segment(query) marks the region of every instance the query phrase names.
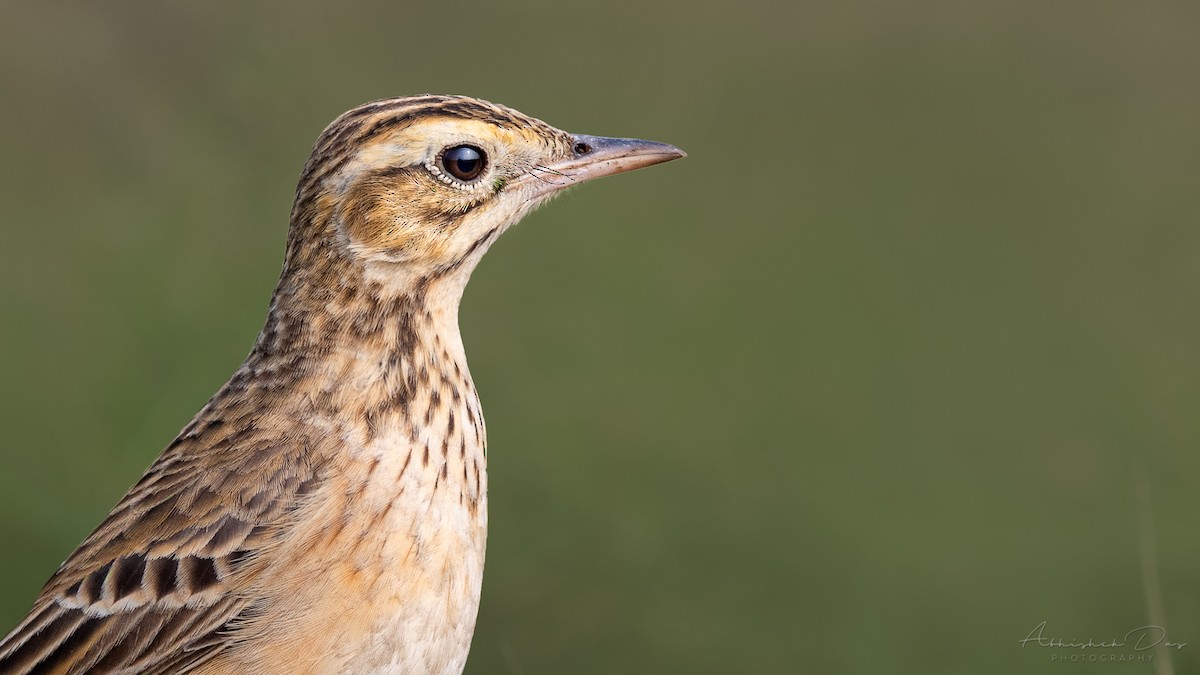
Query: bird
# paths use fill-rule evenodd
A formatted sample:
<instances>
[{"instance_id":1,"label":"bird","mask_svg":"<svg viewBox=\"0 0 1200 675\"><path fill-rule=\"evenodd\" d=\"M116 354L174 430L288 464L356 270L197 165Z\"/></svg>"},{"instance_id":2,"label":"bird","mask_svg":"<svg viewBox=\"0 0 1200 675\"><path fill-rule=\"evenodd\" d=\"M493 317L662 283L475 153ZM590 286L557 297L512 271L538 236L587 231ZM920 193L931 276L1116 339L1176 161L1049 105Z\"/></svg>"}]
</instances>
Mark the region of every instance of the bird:
<instances>
[{"instance_id":1,"label":"bird","mask_svg":"<svg viewBox=\"0 0 1200 675\"><path fill-rule=\"evenodd\" d=\"M574 184L684 157L686 153L666 143L568 133L508 107L465 96L425 95L372 101L341 114L320 134L300 175L291 212L282 272L269 304L266 321L247 358L49 580L28 613L0 644L0 674L192 674L196 675L459 674L465 667L480 601L487 528L487 457L484 417L467 364L458 322L460 300L472 271L496 239L535 208Z\"/></svg>"}]
</instances>

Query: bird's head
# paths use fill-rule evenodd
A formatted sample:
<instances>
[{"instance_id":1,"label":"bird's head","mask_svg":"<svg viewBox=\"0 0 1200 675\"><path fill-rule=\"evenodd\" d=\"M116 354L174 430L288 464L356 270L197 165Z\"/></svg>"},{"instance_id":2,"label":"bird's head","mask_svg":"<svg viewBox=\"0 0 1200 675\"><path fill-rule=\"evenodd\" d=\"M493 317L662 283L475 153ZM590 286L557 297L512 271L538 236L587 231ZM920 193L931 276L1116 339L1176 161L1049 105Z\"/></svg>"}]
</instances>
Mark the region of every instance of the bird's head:
<instances>
[{"instance_id":1,"label":"bird's head","mask_svg":"<svg viewBox=\"0 0 1200 675\"><path fill-rule=\"evenodd\" d=\"M392 279L405 284L442 278L459 271L467 275L493 241L528 212L564 188L592 179L684 157L683 151L665 143L570 134L508 108L472 98L453 96L423 96L376 101L341 114L318 138L298 186L287 264L291 267L319 264L312 256L340 258L372 279Z\"/></svg>"}]
</instances>

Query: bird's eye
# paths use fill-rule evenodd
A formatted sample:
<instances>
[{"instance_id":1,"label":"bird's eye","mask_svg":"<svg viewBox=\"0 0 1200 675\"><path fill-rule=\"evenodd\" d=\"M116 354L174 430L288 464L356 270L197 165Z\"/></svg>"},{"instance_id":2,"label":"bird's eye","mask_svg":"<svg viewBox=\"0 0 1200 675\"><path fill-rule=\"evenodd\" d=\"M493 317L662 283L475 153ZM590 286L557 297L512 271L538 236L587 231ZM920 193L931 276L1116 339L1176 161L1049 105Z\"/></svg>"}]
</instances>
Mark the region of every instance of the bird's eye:
<instances>
[{"instance_id":1,"label":"bird's eye","mask_svg":"<svg viewBox=\"0 0 1200 675\"><path fill-rule=\"evenodd\" d=\"M486 165L486 155L480 148L468 145L461 145L450 148L443 153L442 164L448 174L461 181L470 181L478 177L483 171Z\"/></svg>"}]
</instances>

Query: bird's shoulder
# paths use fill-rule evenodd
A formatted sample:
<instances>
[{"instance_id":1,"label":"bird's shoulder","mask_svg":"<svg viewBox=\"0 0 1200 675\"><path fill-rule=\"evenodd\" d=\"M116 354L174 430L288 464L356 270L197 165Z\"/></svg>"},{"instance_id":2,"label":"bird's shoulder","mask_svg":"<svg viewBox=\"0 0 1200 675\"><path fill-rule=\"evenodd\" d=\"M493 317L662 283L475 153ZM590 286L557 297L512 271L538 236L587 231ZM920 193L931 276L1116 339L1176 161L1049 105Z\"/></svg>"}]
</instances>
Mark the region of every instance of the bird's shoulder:
<instances>
[{"instance_id":1,"label":"bird's shoulder","mask_svg":"<svg viewBox=\"0 0 1200 675\"><path fill-rule=\"evenodd\" d=\"M38 672L93 672L185 673L217 654L227 644L229 624L254 611L255 596L245 591L255 575L269 563L273 543L291 527L291 518L321 481L321 464L310 446L320 441L284 415L256 414L254 405L229 394L213 398L46 584L30 613L0 644L0 673L11 675Z\"/></svg>"}]
</instances>

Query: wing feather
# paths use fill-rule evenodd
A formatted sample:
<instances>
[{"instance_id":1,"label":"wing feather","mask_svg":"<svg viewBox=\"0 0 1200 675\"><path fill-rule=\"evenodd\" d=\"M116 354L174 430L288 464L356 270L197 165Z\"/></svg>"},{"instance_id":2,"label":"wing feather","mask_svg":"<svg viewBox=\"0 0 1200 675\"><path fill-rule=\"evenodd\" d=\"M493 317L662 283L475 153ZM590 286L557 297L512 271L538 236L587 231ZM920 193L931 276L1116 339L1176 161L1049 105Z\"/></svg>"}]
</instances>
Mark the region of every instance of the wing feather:
<instances>
[{"instance_id":1,"label":"wing feather","mask_svg":"<svg viewBox=\"0 0 1200 675\"><path fill-rule=\"evenodd\" d=\"M0 644L0 673L7 675L106 673L184 674L220 653L234 639L228 626L257 599L247 592L248 581L268 563L269 545L292 524L288 517L318 482L318 473L294 435L281 439L281 433L261 430L243 415L241 427L212 423L219 415L210 403L47 583L29 615Z\"/></svg>"}]
</instances>

